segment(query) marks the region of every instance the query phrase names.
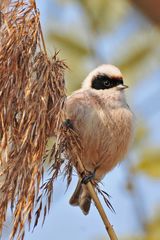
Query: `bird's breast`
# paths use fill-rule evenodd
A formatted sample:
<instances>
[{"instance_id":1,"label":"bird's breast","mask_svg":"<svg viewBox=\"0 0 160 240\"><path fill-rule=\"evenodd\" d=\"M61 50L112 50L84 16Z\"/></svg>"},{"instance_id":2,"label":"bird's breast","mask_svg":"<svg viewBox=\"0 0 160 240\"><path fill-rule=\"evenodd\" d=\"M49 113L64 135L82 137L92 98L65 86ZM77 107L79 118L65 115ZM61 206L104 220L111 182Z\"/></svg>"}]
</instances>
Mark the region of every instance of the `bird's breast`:
<instances>
[{"instance_id":1,"label":"bird's breast","mask_svg":"<svg viewBox=\"0 0 160 240\"><path fill-rule=\"evenodd\" d=\"M120 108L116 109L112 109L105 111L100 109L96 111L94 110L91 111L82 122L82 124L78 127L84 149L83 156L83 160L86 167L90 171L98 167L101 171L100 175L109 171L123 158L127 151L129 147L131 141L132 135L132 120L133 116L129 109L125 108Z\"/></svg>"}]
</instances>

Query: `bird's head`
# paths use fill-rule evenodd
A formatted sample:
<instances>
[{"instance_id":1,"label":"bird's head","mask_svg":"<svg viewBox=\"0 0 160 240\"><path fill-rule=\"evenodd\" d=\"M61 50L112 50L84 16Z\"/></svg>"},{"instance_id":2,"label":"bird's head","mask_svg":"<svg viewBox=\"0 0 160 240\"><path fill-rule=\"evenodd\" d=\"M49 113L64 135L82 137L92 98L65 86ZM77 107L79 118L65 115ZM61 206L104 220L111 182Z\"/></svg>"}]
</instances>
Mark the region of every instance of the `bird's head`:
<instances>
[{"instance_id":1,"label":"bird's head","mask_svg":"<svg viewBox=\"0 0 160 240\"><path fill-rule=\"evenodd\" d=\"M89 74L85 80L84 81L82 87L85 88L91 88L97 90L104 90L113 88L116 90L120 90L120 91L125 89L129 86L124 85L123 80L122 74L118 68L112 65L106 64L105 64L98 67L91 72Z\"/></svg>"}]
</instances>

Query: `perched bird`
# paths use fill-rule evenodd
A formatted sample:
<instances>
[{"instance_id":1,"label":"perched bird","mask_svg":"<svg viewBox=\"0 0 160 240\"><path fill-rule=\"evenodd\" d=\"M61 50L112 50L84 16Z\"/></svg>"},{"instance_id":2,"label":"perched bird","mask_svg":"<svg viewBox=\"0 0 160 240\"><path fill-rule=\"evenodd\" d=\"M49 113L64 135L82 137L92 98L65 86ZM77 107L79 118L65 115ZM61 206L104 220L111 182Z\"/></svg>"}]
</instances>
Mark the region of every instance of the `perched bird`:
<instances>
[{"instance_id":1,"label":"perched bird","mask_svg":"<svg viewBox=\"0 0 160 240\"><path fill-rule=\"evenodd\" d=\"M67 117L71 120L73 127L79 134L83 147L82 158L81 160L85 168L89 172L95 172L94 178L98 182L112 169L116 166L118 162L122 160L125 154L126 154L131 142L133 134L133 115L126 101L124 91L127 87L123 82L123 78L119 69L112 65L105 64L98 67L91 72L89 74L84 81L81 88L68 97L66 105ZM81 183L81 180L79 180L76 188L70 200L70 204L79 206L85 215L89 212L91 202L91 198L87 189L86 185Z\"/></svg>"}]
</instances>

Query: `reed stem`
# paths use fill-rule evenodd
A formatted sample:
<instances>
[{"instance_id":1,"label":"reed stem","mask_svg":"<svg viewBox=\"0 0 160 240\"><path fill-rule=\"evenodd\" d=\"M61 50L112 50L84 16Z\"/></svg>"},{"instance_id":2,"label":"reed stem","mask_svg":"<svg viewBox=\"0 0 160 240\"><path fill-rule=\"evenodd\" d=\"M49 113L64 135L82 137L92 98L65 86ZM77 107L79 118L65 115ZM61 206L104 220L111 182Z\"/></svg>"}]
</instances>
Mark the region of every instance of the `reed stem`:
<instances>
[{"instance_id":1,"label":"reed stem","mask_svg":"<svg viewBox=\"0 0 160 240\"><path fill-rule=\"evenodd\" d=\"M91 198L92 198L99 213L101 217L107 231L110 238L110 240L118 240L118 238L114 230L112 225L111 225L107 216L99 199L94 187L91 182L88 182L86 185L90 194ZM78 160L79 169L81 172L85 172L84 166L83 165L80 159L81 158L76 159Z\"/></svg>"}]
</instances>

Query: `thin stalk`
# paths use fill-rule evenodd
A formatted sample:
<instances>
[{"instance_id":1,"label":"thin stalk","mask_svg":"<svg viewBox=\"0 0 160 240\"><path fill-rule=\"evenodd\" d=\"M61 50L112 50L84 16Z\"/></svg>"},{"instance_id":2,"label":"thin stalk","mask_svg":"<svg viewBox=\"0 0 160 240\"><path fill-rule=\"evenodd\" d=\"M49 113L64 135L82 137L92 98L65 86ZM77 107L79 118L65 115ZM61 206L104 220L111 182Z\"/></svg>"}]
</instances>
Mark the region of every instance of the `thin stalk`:
<instances>
[{"instance_id":1,"label":"thin stalk","mask_svg":"<svg viewBox=\"0 0 160 240\"><path fill-rule=\"evenodd\" d=\"M91 182L88 182L86 185L90 194L91 198L92 198L99 213L101 217L107 231L110 238L110 240L118 240L118 238L114 230L112 225L111 225L107 216L99 199L96 192L94 187ZM79 167L79 169L81 172L85 172L84 166L83 165L80 159L81 158L77 158Z\"/></svg>"}]
</instances>

